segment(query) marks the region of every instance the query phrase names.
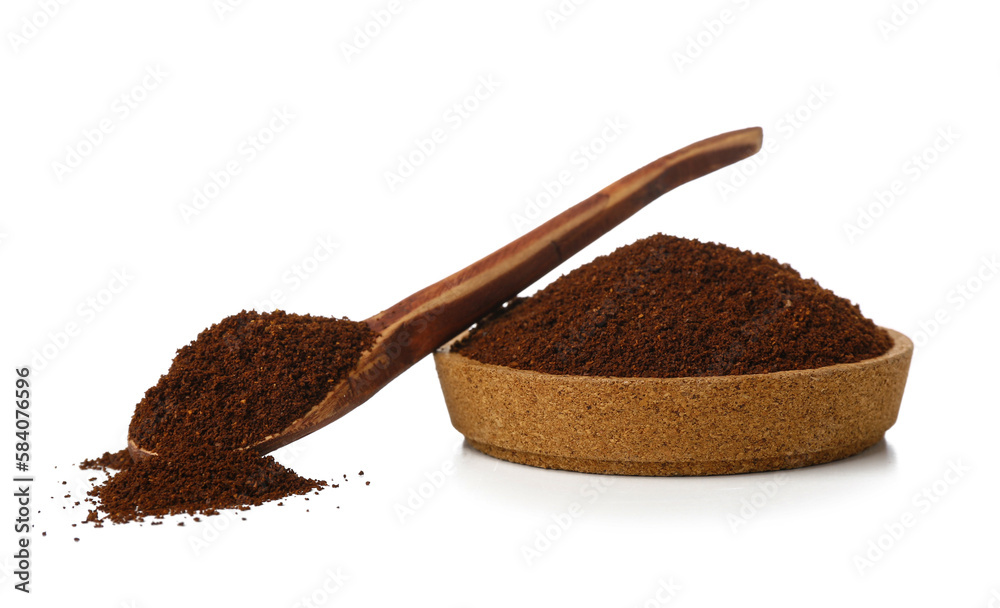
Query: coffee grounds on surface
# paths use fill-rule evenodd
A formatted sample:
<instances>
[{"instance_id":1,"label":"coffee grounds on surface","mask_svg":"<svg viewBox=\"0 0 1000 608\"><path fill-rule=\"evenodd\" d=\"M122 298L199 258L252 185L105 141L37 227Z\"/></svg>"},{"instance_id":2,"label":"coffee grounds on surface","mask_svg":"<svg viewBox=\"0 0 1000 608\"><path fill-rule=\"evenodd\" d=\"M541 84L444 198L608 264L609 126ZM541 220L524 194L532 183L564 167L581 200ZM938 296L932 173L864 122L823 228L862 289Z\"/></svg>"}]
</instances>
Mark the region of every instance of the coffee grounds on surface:
<instances>
[{"instance_id":1,"label":"coffee grounds on surface","mask_svg":"<svg viewBox=\"0 0 1000 608\"><path fill-rule=\"evenodd\" d=\"M93 459L87 459L80 463L79 468L83 470L100 470L106 472L110 470L122 470L132 465L132 459L127 449L123 449L116 452L106 452L100 457Z\"/></svg>"},{"instance_id":2,"label":"coffee grounds on surface","mask_svg":"<svg viewBox=\"0 0 1000 608\"><path fill-rule=\"evenodd\" d=\"M200 333L196 340L178 350L169 370L136 406L128 434L142 447L159 455L133 464L126 449L82 462L81 469L119 469L118 473L89 492L91 502L113 522L141 521L144 517L183 513L214 515L222 508L245 508L327 486L326 482L302 478L268 456L262 457L248 447L281 430L319 403L336 383L345 378L378 336L366 324L340 319L277 312L261 313L245 311L226 318ZM96 510L85 521L102 525Z\"/></svg>"},{"instance_id":3,"label":"coffee grounds on surface","mask_svg":"<svg viewBox=\"0 0 1000 608\"><path fill-rule=\"evenodd\" d=\"M302 478L269 456L262 457L251 451L234 451L202 446L189 448L175 455L162 455L136 463L90 491L88 495L99 498L99 507L112 522L141 521L147 516L159 516L183 513L213 515L220 509L254 506L293 495L302 495L326 485L326 482Z\"/></svg>"},{"instance_id":4,"label":"coffee grounds on surface","mask_svg":"<svg viewBox=\"0 0 1000 608\"><path fill-rule=\"evenodd\" d=\"M771 257L716 244L658 234L628 245L566 274L532 296L513 300L502 310L478 323L467 338L453 345L453 351L480 362L552 374L658 378L752 374L820 367L863 360L884 354L892 346L891 336L862 315L859 308Z\"/></svg>"}]
</instances>

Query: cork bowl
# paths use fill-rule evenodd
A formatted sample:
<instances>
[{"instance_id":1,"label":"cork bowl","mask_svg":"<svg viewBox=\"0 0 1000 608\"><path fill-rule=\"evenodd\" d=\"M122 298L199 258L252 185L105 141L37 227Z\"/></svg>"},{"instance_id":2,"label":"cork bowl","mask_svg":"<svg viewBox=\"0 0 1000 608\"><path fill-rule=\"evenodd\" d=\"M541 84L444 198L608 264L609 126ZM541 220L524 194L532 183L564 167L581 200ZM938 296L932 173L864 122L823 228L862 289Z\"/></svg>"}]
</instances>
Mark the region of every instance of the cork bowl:
<instances>
[{"instance_id":1,"label":"cork bowl","mask_svg":"<svg viewBox=\"0 0 1000 608\"><path fill-rule=\"evenodd\" d=\"M659 379L552 375L477 362L443 348L433 355L453 426L477 449L497 458L533 466L593 473L654 476L731 474L795 468L833 461L853 455L878 442L896 420L914 346L904 334L888 329L894 344L882 357L813 369L750 375Z\"/></svg>"}]
</instances>

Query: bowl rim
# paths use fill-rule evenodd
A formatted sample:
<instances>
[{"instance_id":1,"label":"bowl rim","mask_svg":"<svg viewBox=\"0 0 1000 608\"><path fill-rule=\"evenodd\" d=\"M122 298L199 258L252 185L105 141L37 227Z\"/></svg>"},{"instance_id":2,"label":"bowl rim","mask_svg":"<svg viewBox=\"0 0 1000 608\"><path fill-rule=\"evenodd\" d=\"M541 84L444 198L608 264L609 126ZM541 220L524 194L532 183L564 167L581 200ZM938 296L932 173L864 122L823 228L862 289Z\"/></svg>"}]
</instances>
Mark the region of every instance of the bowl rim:
<instances>
[{"instance_id":1,"label":"bowl rim","mask_svg":"<svg viewBox=\"0 0 1000 608\"><path fill-rule=\"evenodd\" d=\"M788 377L815 376L840 373L866 366L872 366L900 358L911 356L914 348L912 340L903 333L884 326L876 326L888 332L893 341L889 349L880 356L849 363L842 363L813 368L790 370L753 374L739 374L708 376L691 376L660 378L656 377L633 377L556 374L515 368L494 364L484 363L451 351L451 345L470 334L468 329L434 351L434 356L437 364L437 357L446 355L460 358L469 364L495 369L502 373L521 375L526 378L534 376L540 377L544 381L579 382L610 382L619 384L640 383L649 383L658 384L668 382L682 383L727 382L758 378L777 379Z\"/></svg>"}]
</instances>

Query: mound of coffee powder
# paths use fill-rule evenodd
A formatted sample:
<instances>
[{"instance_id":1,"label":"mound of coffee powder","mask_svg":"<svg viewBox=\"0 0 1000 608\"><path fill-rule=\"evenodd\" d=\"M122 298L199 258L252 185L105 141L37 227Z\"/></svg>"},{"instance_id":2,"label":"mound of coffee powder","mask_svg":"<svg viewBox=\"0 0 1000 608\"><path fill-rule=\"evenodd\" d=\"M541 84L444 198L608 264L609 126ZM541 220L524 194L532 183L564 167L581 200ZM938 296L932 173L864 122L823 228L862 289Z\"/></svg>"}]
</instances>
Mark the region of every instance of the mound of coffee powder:
<instances>
[{"instance_id":1,"label":"mound of coffee powder","mask_svg":"<svg viewBox=\"0 0 1000 608\"><path fill-rule=\"evenodd\" d=\"M179 350L169 370L145 395L135 409L128 435L139 440L145 449L157 452L185 443L231 449L247 447L285 428L321 401L330 389L353 369L364 350L371 346L376 337L367 324L350 320L291 314L281 311L265 314L245 311L227 318L200 333L196 340Z\"/></svg>"},{"instance_id":2,"label":"mound of coffee powder","mask_svg":"<svg viewBox=\"0 0 1000 608\"><path fill-rule=\"evenodd\" d=\"M326 485L326 482L303 478L279 464L270 456L262 457L251 451L236 451L200 446L158 456L129 466L92 490L89 495L99 499L99 509L107 514L106 519L119 523L154 516L183 513L213 515L218 509L247 507L297 494L305 494Z\"/></svg>"},{"instance_id":3,"label":"mound of coffee powder","mask_svg":"<svg viewBox=\"0 0 1000 608\"><path fill-rule=\"evenodd\" d=\"M862 315L858 307L770 257L720 245L658 234L624 247L566 274L529 298L511 300L504 309L479 323L467 338L453 346L453 351L481 362L553 374L623 377L680 377L749 374L813 368L862 360L884 354L892 344L889 334Z\"/></svg>"},{"instance_id":4,"label":"mound of coffee powder","mask_svg":"<svg viewBox=\"0 0 1000 608\"><path fill-rule=\"evenodd\" d=\"M80 464L84 469L121 469L118 473L90 492L92 502L115 523L174 513L215 513L217 509L248 506L317 489L326 483L302 478L269 457L261 457L248 447L281 430L319 403L336 383L345 378L378 336L366 324L340 319L277 312L261 313L242 311L201 332L195 340L179 350L169 370L136 406L128 434L144 449L158 453L156 457L132 463L126 450L107 454ZM99 522L96 512L87 520Z\"/></svg>"},{"instance_id":5,"label":"mound of coffee powder","mask_svg":"<svg viewBox=\"0 0 1000 608\"><path fill-rule=\"evenodd\" d=\"M84 470L101 470L107 472L110 470L121 470L126 468L132 464L132 459L127 449L123 449L116 452L106 452L100 457L93 459L87 459L80 463L80 468Z\"/></svg>"}]
</instances>

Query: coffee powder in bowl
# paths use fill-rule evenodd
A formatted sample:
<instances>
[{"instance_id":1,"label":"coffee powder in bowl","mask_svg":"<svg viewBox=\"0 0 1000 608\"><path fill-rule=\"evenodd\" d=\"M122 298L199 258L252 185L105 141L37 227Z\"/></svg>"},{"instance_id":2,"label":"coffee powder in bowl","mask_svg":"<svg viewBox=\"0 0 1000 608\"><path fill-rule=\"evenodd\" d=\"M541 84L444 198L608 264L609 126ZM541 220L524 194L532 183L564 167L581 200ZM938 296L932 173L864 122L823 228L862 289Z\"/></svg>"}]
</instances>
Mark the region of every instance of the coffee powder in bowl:
<instances>
[{"instance_id":1,"label":"coffee powder in bowl","mask_svg":"<svg viewBox=\"0 0 1000 608\"><path fill-rule=\"evenodd\" d=\"M179 350L167 373L148 391L136 407L129 430L129 438L156 456L133 463L126 449L83 462L81 468L119 471L89 493L97 511L89 519L100 524L99 516L116 523L176 513L214 514L222 508L243 508L322 488L326 482L302 478L268 456L261 456L251 448L272 433L281 430L321 401L333 385L344 378L378 336L367 324L348 320L283 312L263 313L245 311L226 318L200 333L194 341Z\"/></svg>"},{"instance_id":2,"label":"coffee powder in bowl","mask_svg":"<svg viewBox=\"0 0 1000 608\"><path fill-rule=\"evenodd\" d=\"M453 425L477 448L496 457L538 466L594 472L655 475L735 473L798 467L843 458L877 442L896 419L913 345L904 335L877 326L854 305L770 257L715 244L655 234L570 272L529 298L514 300L434 356Z\"/></svg>"}]
</instances>

